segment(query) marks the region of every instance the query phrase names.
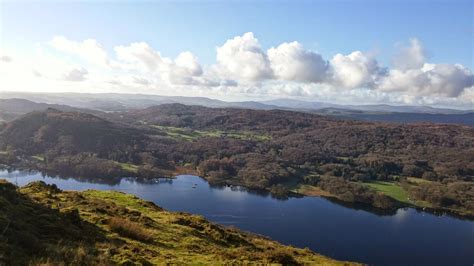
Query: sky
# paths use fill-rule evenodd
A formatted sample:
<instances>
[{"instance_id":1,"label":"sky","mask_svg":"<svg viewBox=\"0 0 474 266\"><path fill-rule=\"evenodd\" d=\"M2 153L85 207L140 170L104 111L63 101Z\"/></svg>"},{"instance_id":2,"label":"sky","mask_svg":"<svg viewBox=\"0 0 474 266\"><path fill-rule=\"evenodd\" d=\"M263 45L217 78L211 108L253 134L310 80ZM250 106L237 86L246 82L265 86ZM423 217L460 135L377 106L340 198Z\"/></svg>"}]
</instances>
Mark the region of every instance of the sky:
<instances>
[{"instance_id":1,"label":"sky","mask_svg":"<svg viewBox=\"0 0 474 266\"><path fill-rule=\"evenodd\" d=\"M143 93L165 95L201 96L234 101L285 98L346 104L372 104L377 103L425 105L472 109L474 105L474 78L472 72L474 65L474 1L401 0L343 1L68 1L0 1L0 91L119 93Z\"/></svg>"}]
</instances>

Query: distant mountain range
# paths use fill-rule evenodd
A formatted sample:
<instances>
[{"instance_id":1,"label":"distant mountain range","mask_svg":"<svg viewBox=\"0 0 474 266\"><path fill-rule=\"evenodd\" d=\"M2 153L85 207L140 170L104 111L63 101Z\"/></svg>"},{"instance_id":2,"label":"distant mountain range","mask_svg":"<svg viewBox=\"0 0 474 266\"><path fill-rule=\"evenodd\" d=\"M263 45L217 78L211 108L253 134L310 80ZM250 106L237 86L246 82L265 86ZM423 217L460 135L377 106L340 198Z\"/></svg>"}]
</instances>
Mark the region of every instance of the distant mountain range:
<instances>
[{"instance_id":1,"label":"distant mountain range","mask_svg":"<svg viewBox=\"0 0 474 266\"><path fill-rule=\"evenodd\" d=\"M48 109L55 109L63 111L74 111L92 113L96 113L97 111L92 110L84 108L78 108L66 105L56 104L41 103L35 102L29 100L17 98L5 99L0 99L0 121L8 121L12 120L17 117L31 112L38 111L44 111Z\"/></svg>"},{"instance_id":2,"label":"distant mountain range","mask_svg":"<svg viewBox=\"0 0 474 266\"><path fill-rule=\"evenodd\" d=\"M474 112L474 110L467 111L463 110L440 108L436 108L429 106L396 106L384 104L376 105L342 105L320 102L314 102L304 101L289 99L277 99L261 102L267 105L282 107L292 109L324 110L337 110L348 111L381 112L415 113L444 114L458 114L463 113Z\"/></svg>"},{"instance_id":3,"label":"distant mountain range","mask_svg":"<svg viewBox=\"0 0 474 266\"><path fill-rule=\"evenodd\" d=\"M379 121L405 123L420 122L449 123L456 123L474 126L474 110L463 110L439 108L428 106L396 106L383 104L377 105L341 105L322 102L314 102L289 99L279 99L263 101L253 101L229 102L203 97L166 96L137 94L118 94L114 93L94 94L70 93L34 93L0 92L0 120L10 120L19 114L23 114L31 111L52 108L65 111L70 111L76 109L87 109L104 112L125 111L133 109L141 109L157 105L176 103L188 105L197 105L215 108L239 108L265 110L275 109L301 111L352 119L372 121Z\"/></svg>"}]
</instances>

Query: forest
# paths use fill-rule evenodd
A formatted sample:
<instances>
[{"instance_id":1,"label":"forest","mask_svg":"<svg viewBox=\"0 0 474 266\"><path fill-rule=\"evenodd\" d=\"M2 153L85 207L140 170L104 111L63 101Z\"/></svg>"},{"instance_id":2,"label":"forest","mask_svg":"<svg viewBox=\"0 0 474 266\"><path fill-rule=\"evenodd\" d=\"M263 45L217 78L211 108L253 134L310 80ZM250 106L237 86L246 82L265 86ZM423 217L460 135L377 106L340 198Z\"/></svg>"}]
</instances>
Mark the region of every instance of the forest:
<instances>
[{"instance_id":1,"label":"forest","mask_svg":"<svg viewBox=\"0 0 474 266\"><path fill-rule=\"evenodd\" d=\"M210 108L177 104L165 104L144 109L121 112L97 113L68 112L52 109L42 112L33 112L2 125L0 129L0 163L6 166L29 168L64 176L101 177L134 176L144 177L171 176L177 173L197 173L213 184L242 186L253 189L270 191L274 196L285 197L295 192L301 193L302 187L323 190L326 195L343 201L359 203L383 209L392 209L404 206L414 206L444 210L467 216L474 215L474 128L467 126L421 123L404 125L336 119L331 117L299 112L275 110L256 110L232 108ZM380 190L376 182L387 182L393 188L403 192L403 196L392 194L390 190Z\"/></svg>"}]
</instances>

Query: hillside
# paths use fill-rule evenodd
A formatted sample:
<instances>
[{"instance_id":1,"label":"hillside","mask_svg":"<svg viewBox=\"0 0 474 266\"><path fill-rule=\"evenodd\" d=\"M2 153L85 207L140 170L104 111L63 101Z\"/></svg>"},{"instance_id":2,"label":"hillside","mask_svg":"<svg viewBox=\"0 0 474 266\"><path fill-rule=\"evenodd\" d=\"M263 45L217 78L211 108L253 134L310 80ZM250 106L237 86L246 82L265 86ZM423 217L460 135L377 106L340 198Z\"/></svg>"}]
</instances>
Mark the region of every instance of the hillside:
<instances>
[{"instance_id":1,"label":"hillside","mask_svg":"<svg viewBox=\"0 0 474 266\"><path fill-rule=\"evenodd\" d=\"M196 165L202 175L211 182L227 184L236 184L259 189L267 189L277 194L287 194L288 184L300 183L314 185L345 201L366 203L382 208L397 206L398 198L387 199L374 192L374 187L364 183L379 180L392 182L409 195L401 203L410 205L451 209L462 209L462 212L473 214L474 206L474 182L474 128L465 126L423 123L406 125L345 120L305 113L277 110L270 111L226 108L210 108L174 104L158 106L114 115L121 121L143 127L156 127L178 143L164 148L169 159ZM424 183L409 182L407 178L416 178L428 181Z\"/></svg>"},{"instance_id":2,"label":"hillside","mask_svg":"<svg viewBox=\"0 0 474 266\"><path fill-rule=\"evenodd\" d=\"M40 93L0 92L0 119L8 121L26 113L26 110L33 111L40 111L45 110L44 106L70 112L72 107L83 112L95 113L102 111L110 112L135 110L159 105L170 104L198 105L203 107L220 108L239 108L259 110L289 110L335 116L347 119L351 119L388 122L407 123L419 122L446 123L473 125L472 118L473 110L462 110L442 108L437 108L429 106L398 106L382 104L378 105L346 105L289 99L279 99L263 101L253 101L229 102L203 97L166 96L158 95L132 94L105 93L101 94L73 93ZM16 113L17 106L21 106L21 113ZM20 100L29 104L22 103L14 104ZM13 111L1 111L4 109L10 109Z\"/></svg>"},{"instance_id":3,"label":"hillside","mask_svg":"<svg viewBox=\"0 0 474 266\"><path fill-rule=\"evenodd\" d=\"M87 114L50 110L46 112L32 113L7 124L0 134L0 163L11 166L18 166L14 159L19 156L27 159L22 161L23 165L38 170L56 171L65 176L69 175L102 178L106 176L140 176L144 177L171 176L175 173L197 173L213 184L244 186L251 189L270 191L274 196L285 197L294 192L307 195L319 194L334 197L343 201L360 203L383 209L393 209L402 206L414 206L435 208L467 215L474 215L474 128L466 126L429 124L397 125L384 123L344 120L307 113L277 110L257 110L226 108L214 108L171 104L124 112L104 113L102 118ZM379 181L389 182L399 190L403 191L404 198L393 196L376 186L369 183Z\"/></svg>"},{"instance_id":4,"label":"hillside","mask_svg":"<svg viewBox=\"0 0 474 266\"><path fill-rule=\"evenodd\" d=\"M54 109L49 109L43 112L32 112L6 125L1 132L0 147L7 148L7 146L21 149L26 153L41 153L47 150L55 149L59 153L69 154L83 152L94 152L99 153L103 150L111 151L118 150L137 144L141 138L144 138L143 134L131 128L113 123L95 116L89 114L74 112L64 112Z\"/></svg>"},{"instance_id":5,"label":"hillside","mask_svg":"<svg viewBox=\"0 0 474 266\"><path fill-rule=\"evenodd\" d=\"M328 108L315 111L316 114L327 115L343 119L348 119L357 120L378 122L399 123L404 124L425 123L452 124L467 125L473 127L474 127L474 112L456 113L445 114L427 113L414 113L406 112L402 113L398 112L374 112L354 111L343 109Z\"/></svg>"},{"instance_id":6,"label":"hillside","mask_svg":"<svg viewBox=\"0 0 474 266\"><path fill-rule=\"evenodd\" d=\"M64 111L78 111L94 113L94 111L82 109L77 108L65 105L57 104L38 103L24 99L18 98L10 98L8 99L0 99L0 121L10 121L21 116L31 112L40 111L45 111L48 109L54 109Z\"/></svg>"},{"instance_id":7,"label":"hillside","mask_svg":"<svg viewBox=\"0 0 474 266\"><path fill-rule=\"evenodd\" d=\"M94 191L76 192L60 191L55 185L47 185L42 182L36 182L20 188L4 181L0 182L0 264L13 265L61 264L92 265L139 264L144 265L168 263L176 264L189 263L221 264L226 263L276 263L288 265L295 264L351 265L327 258L305 249L301 249L285 246L266 238L213 224L199 216L182 213L168 212L153 204L123 193L107 191Z\"/></svg>"},{"instance_id":8,"label":"hillside","mask_svg":"<svg viewBox=\"0 0 474 266\"><path fill-rule=\"evenodd\" d=\"M138 169L129 167L125 163L131 161L139 153L145 152L148 139L144 132L122 124L112 122L90 114L75 112L64 112L54 109L49 109L42 112L32 112L3 126L0 130L0 151L3 151L3 163L9 165L17 163L21 165L51 172L52 174L85 176L90 177L137 175ZM22 158L18 163L18 158Z\"/></svg>"}]
</instances>

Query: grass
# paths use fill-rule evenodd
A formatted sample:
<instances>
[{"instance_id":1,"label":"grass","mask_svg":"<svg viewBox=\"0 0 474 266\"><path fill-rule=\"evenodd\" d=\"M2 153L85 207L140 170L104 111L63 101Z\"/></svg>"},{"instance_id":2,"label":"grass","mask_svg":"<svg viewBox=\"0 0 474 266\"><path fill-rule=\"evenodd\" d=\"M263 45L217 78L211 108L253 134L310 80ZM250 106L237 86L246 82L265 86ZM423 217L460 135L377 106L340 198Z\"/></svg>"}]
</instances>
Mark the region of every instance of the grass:
<instances>
[{"instance_id":1,"label":"grass","mask_svg":"<svg viewBox=\"0 0 474 266\"><path fill-rule=\"evenodd\" d=\"M432 181L420 178L412 177L408 177L407 180L409 182L415 184L432 183Z\"/></svg>"},{"instance_id":2,"label":"grass","mask_svg":"<svg viewBox=\"0 0 474 266\"><path fill-rule=\"evenodd\" d=\"M285 182L281 183L283 185L289 189L289 191L306 196L317 197L334 197L328 192L323 190L317 186L301 183L296 180L297 179L292 179L292 180Z\"/></svg>"},{"instance_id":3,"label":"grass","mask_svg":"<svg viewBox=\"0 0 474 266\"><path fill-rule=\"evenodd\" d=\"M0 265L115 265L120 264L135 265L166 264L211 264L215 265L230 264L277 264L348 265L352 263L338 261L322 256L307 249L301 249L283 245L267 238L214 224L200 216L166 211L152 203L144 201L132 195L119 192L90 190L82 192L63 191L42 182L35 182L19 189L7 182L0 180L0 251Z\"/></svg>"},{"instance_id":4,"label":"grass","mask_svg":"<svg viewBox=\"0 0 474 266\"><path fill-rule=\"evenodd\" d=\"M369 182L363 183L366 185L376 190L377 191L384 193L385 195L390 197L396 200L401 202L410 204L411 202L409 199L408 193L397 183L393 182L377 181L371 181L373 182Z\"/></svg>"},{"instance_id":5,"label":"grass","mask_svg":"<svg viewBox=\"0 0 474 266\"><path fill-rule=\"evenodd\" d=\"M45 161L45 158L43 156L39 155L34 155L36 156L32 156L30 157L38 161L43 162Z\"/></svg>"},{"instance_id":6,"label":"grass","mask_svg":"<svg viewBox=\"0 0 474 266\"><path fill-rule=\"evenodd\" d=\"M431 203L426 201L417 200L412 197L410 197L408 193L399 183L395 182L374 181L372 182L362 183L378 191L383 193L388 196L403 203L409 204L411 206L415 206L421 208L426 208L435 209L439 211L446 211L463 216L472 216L472 210L444 207L435 206ZM432 183L433 181L426 180L419 178L411 177L407 178L409 187L414 187L426 183Z\"/></svg>"},{"instance_id":7,"label":"grass","mask_svg":"<svg viewBox=\"0 0 474 266\"><path fill-rule=\"evenodd\" d=\"M320 188L316 186L305 184L301 184L291 191L307 196L320 197L332 197L333 195L328 192L323 190Z\"/></svg>"},{"instance_id":8,"label":"grass","mask_svg":"<svg viewBox=\"0 0 474 266\"><path fill-rule=\"evenodd\" d=\"M159 129L163 131L170 137L177 139L190 141L195 139L208 137L213 138L225 137L230 138L246 140L267 141L271 139L270 135L259 134L254 132L248 131L230 131L230 132L218 130L208 130L210 131L195 130L184 128L164 126L154 125L152 127Z\"/></svg>"},{"instance_id":9,"label":"grass","mask_svg":"<svg viewBox=\"0 0 474 266\"><path fill-rule=\"evenodd\" d=\"M136 174L138 173L138 170L139 166L134 164L126 163L121 163L117 162L123 170Z\"/></svg>"},{"instance_id":10,"label":"grass","mask_svg":"<svg viewBox=\"0 0 474 266\"><path fill-rule=\"evenodd\" d=\"M143 228L141 224L133 222L129 220L118 217L112 217L107 222L111 229L121 235L127 237L140 241L145 242L149 242L152 237L151 233L147 230Z\"/></svg>"}]
</instances>

